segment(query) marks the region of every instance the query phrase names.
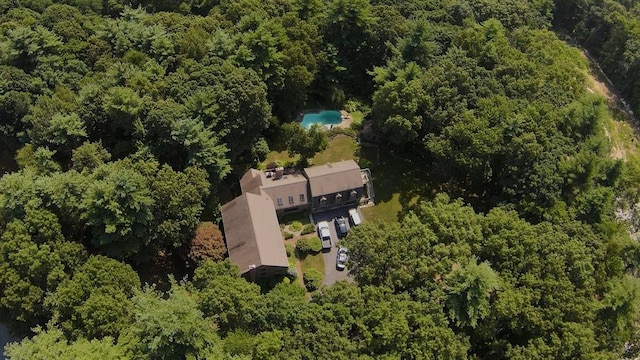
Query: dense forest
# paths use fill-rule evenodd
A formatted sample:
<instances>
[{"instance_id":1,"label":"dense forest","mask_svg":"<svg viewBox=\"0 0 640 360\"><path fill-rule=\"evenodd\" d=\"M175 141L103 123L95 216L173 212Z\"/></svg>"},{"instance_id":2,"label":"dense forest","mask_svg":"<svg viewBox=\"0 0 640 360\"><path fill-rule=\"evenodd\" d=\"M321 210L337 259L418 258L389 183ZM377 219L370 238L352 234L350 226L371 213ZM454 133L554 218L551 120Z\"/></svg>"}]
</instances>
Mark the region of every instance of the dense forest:
<instances>
[{"instance_id":1,"label":"dense forest","mask_svg":"<svg viewBox=\"0 0 640 360\"><path fill-rule=\"evenodd\" d=\"M182 1L150 0L0 0L0 263L0 319L25 340L6 346L8 359L621 359L639 354L640 247L614 213L622 200L637 204L640 191L640 158L614 159L603 123L611 110L605 98L588 91L588 62L579 49L589 50L633 110L640 110L640 3L630 0L192 0ZM366 113L364 124L354 131L386 153L412 163L422 200L403 209L397 222L365 222L342 240L350 250L349 270L356 282L339 282L309 294L288 279L262 287L244 280L225 254L219 229L202 221L219 222L219 207L244 171L264 160L271 147L301 154L301 165L326 143L323 132L304 130L294 122L301 111L311 108L343 108L348 104Z\"/></svg>"}]
</instances>

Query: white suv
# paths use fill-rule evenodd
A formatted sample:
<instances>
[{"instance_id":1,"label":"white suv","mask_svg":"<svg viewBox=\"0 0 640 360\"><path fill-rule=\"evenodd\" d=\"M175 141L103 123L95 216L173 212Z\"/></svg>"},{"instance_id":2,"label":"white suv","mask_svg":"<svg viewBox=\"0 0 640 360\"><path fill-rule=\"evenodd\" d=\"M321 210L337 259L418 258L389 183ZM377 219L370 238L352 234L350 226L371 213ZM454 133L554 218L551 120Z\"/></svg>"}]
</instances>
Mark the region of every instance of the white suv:
<instances>
[{"instance_id":1,"label":"white suv","mask_svg":"<svg viewBox=\"0 0 640 360\"><path fill-rule=\"evenodd\" d=\"M322 242L322 245L323 249L331 249L332 245L330 232L329 228L329 224L325 221L324 221L317 223L317 229L318 235Z\"/></svg>"},{"instance_id":2,"label":"white suv","mask_svg":"<svg viewBox=\"0 0 640 360\"><path fill-rule=\"evenodd\" d=\"M354 226L357 226L361 224L361 219L357 210L358 209L353 208L348 211L351 222Z\"/></svg>"}]
</instances>

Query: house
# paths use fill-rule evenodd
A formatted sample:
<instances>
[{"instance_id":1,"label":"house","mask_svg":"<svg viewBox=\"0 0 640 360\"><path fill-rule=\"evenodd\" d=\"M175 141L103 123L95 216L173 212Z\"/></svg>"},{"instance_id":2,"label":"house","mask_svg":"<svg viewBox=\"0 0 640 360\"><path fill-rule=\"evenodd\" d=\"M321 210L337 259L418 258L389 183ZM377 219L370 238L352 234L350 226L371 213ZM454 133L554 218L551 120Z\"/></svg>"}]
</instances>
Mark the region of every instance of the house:
<instances>
[{"instance_id":1,"label":"house","mask_svg":"<svg viewBox=\"0 0 640 360\"><path fill-rule=\"evenodd\" d=\"M307 168L302 171L286 171L281 167L265 171L249 169L240 180L242 194L222 207L223 226L230 259L239 266L242 274L249 280L254 281L260 278L287 274L288 264L277 216L291 212L307 210L313 213L344 207L356 207L363 198L367 201L372 200L373 188L370 180L371 176L368 169L361 170L355 161L348 160Z\"/></svg>"},{"instance_id":2,"label":"house","mask_svg":"<svg viewBox=\"0 0 640 360\"><path fill-rule=\"evenodd\" d=\"M253 281L262 278L286 274L289 266L282 236L277 217L271 198L266 194L255 194L248 191L223 206L222 207L222 216L228 253L230 258L240 269L241 274L248 280Z\"/></svg>"},{"instance_id":3,"label":"house","mask_svg":"<svg viewBox=\"0 0 640 360\"><path fill-rule=\"evenodd\" d=\"M357 206L364 193L365 182L360 168L354 160L348 160L304 169L304 173L309 182L309 186L312 212L324 211L347 206Z\"/></svg>"},{"instance_id":4,"label":"house","mask_svg":"<svg viewBox=\"0 0 640 360\"><path fill-rule=\"evenodd\" d=\"M273 171L264 172L259 170L251 169L240 179L240 185L243 193L249 192L254 194L265 193L272 199L276 212L279 216L285 213L300 211L309 209L310 203L308 193L308 179L301 173L289 173L285 174L283 168L278 168Z\"/></svg>"}]
</instances>

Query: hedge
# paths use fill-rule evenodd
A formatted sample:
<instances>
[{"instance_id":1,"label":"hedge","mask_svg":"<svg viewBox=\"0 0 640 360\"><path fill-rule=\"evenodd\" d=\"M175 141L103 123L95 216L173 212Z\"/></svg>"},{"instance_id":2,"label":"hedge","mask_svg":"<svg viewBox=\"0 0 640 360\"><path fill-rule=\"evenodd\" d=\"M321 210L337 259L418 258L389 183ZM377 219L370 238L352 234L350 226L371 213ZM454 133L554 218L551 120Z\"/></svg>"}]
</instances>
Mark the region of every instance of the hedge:
<instances>
[{"instance_id":1,"label":"hedge","mask_svg":"<svg viewBox=\"0 0 640 360\"><path fill-rule=\"evenodd\" d=\"M315 231L315 225L310 223L303 226L301 233L301 235L304 235L312 233Z\"/></svg>"},{"instance_id":2,"label":"hedge","mask_svg":"<svg viewBox=\"0 0 640 360\"><path fill-rule=\"evenodd\" d=\"M322 250L322 245L321 240L317 237L312 237L308 238L303 238L298 240L296 244L296 249L300 254L317 253Z\"/></svg>"}]
</instances>

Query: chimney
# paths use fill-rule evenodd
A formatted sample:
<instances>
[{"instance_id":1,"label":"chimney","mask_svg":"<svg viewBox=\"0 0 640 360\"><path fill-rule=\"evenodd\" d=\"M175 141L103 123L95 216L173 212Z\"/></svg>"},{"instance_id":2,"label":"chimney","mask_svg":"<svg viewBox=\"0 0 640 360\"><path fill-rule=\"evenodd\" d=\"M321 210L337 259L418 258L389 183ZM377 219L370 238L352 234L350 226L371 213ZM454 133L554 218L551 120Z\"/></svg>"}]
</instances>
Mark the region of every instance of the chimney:
<instances>
[{"instance_id":1,"label":"chimney","mask_svg":"<svg viewBox=\"0 0 640 360\"><path fill-rule=\"evenodd\" d=\"M275 174L274 179L281 179L284 174L284 168L282 167L277 167L275 170Z\"/></svg>"}]
</instances>

